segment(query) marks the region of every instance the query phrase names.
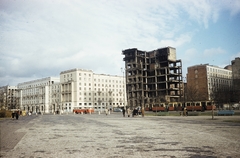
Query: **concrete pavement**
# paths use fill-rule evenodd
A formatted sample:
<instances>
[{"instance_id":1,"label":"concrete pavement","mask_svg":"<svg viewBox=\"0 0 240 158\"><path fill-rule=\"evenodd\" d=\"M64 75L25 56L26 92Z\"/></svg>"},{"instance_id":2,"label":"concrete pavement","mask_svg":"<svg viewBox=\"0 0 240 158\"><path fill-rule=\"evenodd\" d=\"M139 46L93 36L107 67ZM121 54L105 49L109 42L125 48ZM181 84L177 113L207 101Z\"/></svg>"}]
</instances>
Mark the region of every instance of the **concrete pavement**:
<instances>
[{"instance_id":1,"label":"concrete pavement","mask_svg":"<svg viewBox=\"0 0 240 158\"><path fill-rule=\"evenodd\" d=\"M22 157L73 157L114 158L127 157L131 158L148 157L189 157L193 158L202 157L230 157L234 158L240 157L240 135L240 123L227 120L240 120L240 116L215 116L216 120L211 120L211 116L197 116L185 117L177 116L145 117L123 118L121 113L115 113L110 115L86 114L82 115L78 114L60 115L37 115L21 117L17 120L13 120L9 119L0 121L1 125L1 157L11 158Z\"/></svg>"}]
</instances>

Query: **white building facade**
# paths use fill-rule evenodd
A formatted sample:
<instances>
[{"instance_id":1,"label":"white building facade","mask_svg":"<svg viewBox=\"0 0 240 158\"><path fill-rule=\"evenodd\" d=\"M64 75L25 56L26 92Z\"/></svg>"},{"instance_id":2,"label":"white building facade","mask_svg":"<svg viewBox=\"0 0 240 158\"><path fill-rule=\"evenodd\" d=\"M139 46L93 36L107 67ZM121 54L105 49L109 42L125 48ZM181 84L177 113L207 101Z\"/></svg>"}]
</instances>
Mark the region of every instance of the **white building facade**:
<instances>
[{"instance_id":1,"label":"white building facade","mask_svg":"<svg viewBox=\"0 0 240 158\"><path fill-rule=\"evenodd\" d=\"M125 81L124 76L116 76L101 74L95 74L92 70L74 69L64 71L60 73L61 93L61 100L62 106L65 112L71 112L75 109L94 108L95 111L102 111L107 108L112 109L115 107L122 107L126 106L126 102Z\"/></svg>"},{"instance_id":2,"label":"white building facade","mask_svg":"<svg viewBox=\"0 0 240 158\"><path fill-rule=\"evenodd\" d=\"M41 79L40 79L22 83L18 83L17 87L19 91L20 101L20 106L21 110L26 110L24 111L37 113L39 112L44 113L49 113L55 111L59 108L61 108L57 105L60 105L60 89L61 87L59 82L59 78L53 77L49 77Z\"/></svg>"},{"instance_id":3,"label":"white building facade","mask_svg":"<svg viewBox=\"0 0 240 158\"><path fill-rule=\"evenodd\" d=\"M209 100L211 100L211 94L214 89L214 88L218 88L222 86L229 87L233 86L232 85L232 71L227 69L225 69L215 66L210 65L206 65L208 86L208 92Z\"/></svg>"}]
</instances>

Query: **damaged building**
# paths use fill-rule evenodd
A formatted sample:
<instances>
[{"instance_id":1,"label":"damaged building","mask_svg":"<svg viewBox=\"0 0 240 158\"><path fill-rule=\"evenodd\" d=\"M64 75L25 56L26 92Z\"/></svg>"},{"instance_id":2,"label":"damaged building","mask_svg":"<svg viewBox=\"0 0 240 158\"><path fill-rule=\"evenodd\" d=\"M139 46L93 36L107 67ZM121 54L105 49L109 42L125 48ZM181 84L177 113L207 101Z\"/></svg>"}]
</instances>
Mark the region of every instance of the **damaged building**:
<instances>
[{"instance_id":1,"label":"damaged building","mask_svg":"<svg viewBox=\"0 0 240 158\"><path fill-rule=\"evenodd\" d=\"M182 69L182 64L181 60L176 60L176 49L172 47L167 47L147 52L139 50L135 48L123 50L122 53L125 57L123 59L125 62L126 84L126 88L128 105L132 108L137 106L146 107L161 106L162 103L167 104L171 102L180 102L182 99L183 90Z\"/></svg>"}]
</instances>

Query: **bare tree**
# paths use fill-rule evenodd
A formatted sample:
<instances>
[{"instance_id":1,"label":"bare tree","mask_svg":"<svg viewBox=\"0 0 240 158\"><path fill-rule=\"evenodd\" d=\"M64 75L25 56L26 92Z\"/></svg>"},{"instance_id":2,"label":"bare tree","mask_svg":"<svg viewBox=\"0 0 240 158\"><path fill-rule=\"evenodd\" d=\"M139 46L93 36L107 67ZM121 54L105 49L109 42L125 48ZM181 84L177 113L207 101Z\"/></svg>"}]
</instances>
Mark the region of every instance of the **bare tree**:
<instances>
[{"instance_id":1,"label":"bare tree","mask_svg":"<svg viewBox=\"0 0 240 158\"><path fill-rule=\"evenodd\" d=\"M198 90L193 86L187 86L186 93L186 100L189 101L193 102L198 100Z\"/></svg>"},{"instance_id":2,"label":"bare tree","mask_svg":"<svg viewBox=\"0 0 240 158\"><path fill-rule=\"evenodd\" d=\"M189 101L193 104L191 105L195 104L193 103L198 100L198 90L195 88L197 87L191 86L188 85L186 89L186 94L185 92L186 96L186 101ZM192 110L194 110L193 106L192 108Z\"/></svg>"},{"instance_id":3,"label":"bare tree","mask_svg":"<svg viewBox=\"0 0 240 158\"><path fill-rule=\"evenodd\" d=\"M210 100L213 102L217 103L217 108L223 107L224 102L225 103L230 104L233 100L233 91L232 87L226 85L222 85L220 86L215 86L213 87L211 92L210 95ZM213 113L213 108L212 111L212 119L214 114Z\"/></svg>"},{"instance_id":4,"label":"bare tree","mask_svg":"<svg viewBox=\"0 0 240 158\"><path fill-rule=\"evenodd\" d=\"M218 108L222 107L224 103L230 104L230 103L234 101L233 90L231 87L223 85L219 86L217 86L213 87L210 95L211 101L215 101L213 102L217 103L217 108Z\"/></svg>"}]
</instances>

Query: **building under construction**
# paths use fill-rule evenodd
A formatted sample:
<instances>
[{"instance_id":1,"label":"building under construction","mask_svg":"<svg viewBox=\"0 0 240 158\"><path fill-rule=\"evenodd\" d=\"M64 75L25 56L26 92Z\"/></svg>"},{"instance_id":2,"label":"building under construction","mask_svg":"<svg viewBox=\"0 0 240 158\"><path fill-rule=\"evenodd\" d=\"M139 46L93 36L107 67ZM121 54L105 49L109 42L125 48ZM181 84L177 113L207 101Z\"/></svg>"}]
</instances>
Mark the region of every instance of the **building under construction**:
<instances>
[{"instance_id":1,"label":"building under construction","mask_svg":"<svg viewBox=\"0 0 240 158\"><path fill-rule=\"evenodd\" d=\"M147 107L160 106L161 103L178 102L182 101L183 88L182 75L182 64L181 60L176 60L176 49L172 47L166 47L155 50L147 52L145 51L141 51L136 48L128 49L122 51L122 54L126 56L122 59L125 61L126 81L126 88L128 105L132 108L139 106L143 107Z\"/></svg>"}]
</instances>

